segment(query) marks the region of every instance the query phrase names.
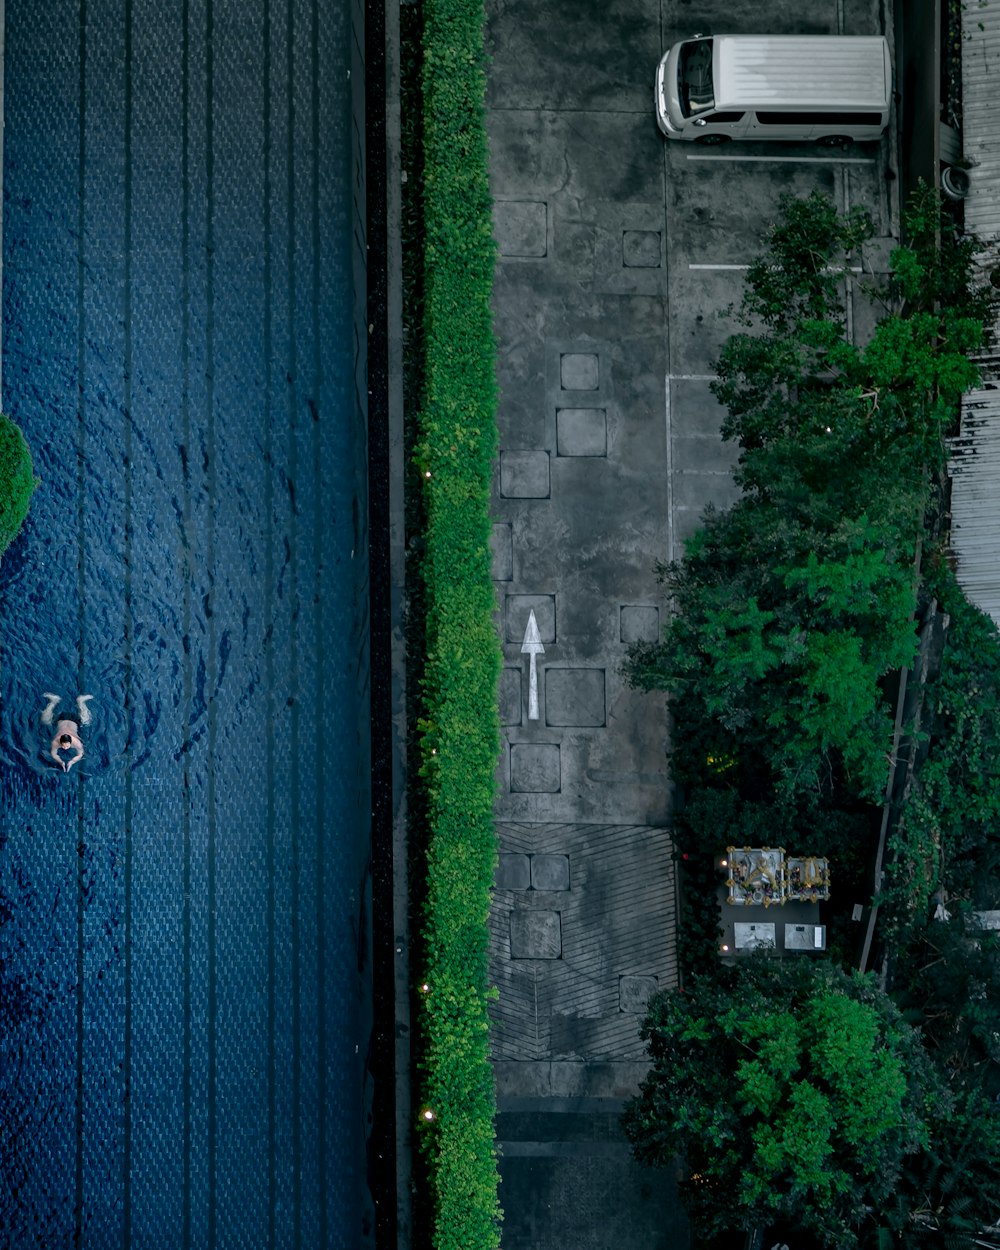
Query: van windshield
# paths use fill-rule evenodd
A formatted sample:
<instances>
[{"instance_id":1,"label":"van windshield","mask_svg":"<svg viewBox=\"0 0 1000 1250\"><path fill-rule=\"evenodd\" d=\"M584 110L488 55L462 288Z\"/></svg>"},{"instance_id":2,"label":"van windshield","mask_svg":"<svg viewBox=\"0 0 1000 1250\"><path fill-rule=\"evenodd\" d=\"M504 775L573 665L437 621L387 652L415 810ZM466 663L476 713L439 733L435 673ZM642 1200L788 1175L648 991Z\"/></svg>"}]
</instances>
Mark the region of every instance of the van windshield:
<instances>
[{"instance_id":1,"label":"van windshield","mask_svg":"<svg viewBox=\"0 0 1000 1250\"><path fill-rule=\"evenodd\" d=\"M678 67L678 92L682 114L686 119L715 108L713 78L712 73L713 39L700 39L685 42L681 45Z\"/></svg>"}]
</instances>

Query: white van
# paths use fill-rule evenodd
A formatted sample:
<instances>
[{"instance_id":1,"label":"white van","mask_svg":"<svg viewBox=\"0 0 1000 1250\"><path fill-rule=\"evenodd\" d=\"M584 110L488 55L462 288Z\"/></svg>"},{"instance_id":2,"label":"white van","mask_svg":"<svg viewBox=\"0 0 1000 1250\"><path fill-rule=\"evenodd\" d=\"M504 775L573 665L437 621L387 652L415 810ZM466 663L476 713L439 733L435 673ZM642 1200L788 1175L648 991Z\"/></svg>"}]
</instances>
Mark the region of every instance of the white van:
<instances>
[{"instance_id":1,"label":"white van","mask_svg":"<svg viewBox=\"0 0 1000 1250\"><path fill-rule=\"evenodd\" d=\"M888 123L892 81L889 47L884 36L830 36L713 35L686 40L672 45L657 67L655 89L656 117L661 130L671 139L718 143L733 139L762 140L814 140L827 143L878 139Z\"/></svg>"}]
</instances>

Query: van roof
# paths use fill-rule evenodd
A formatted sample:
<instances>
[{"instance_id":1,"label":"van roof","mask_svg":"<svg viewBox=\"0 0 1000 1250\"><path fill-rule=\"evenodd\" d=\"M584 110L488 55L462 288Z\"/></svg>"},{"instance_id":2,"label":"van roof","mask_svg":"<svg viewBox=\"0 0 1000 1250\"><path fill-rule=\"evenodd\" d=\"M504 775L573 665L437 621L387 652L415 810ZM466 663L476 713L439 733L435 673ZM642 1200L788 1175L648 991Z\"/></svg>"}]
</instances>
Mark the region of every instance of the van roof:
<instances>
[{"instance_id":1,"label":"van roof","mask_svg":"<svg viewBox=\"0 0 1000 1250\"><path fill-rule=\"evenodd\" d=\"M816 107L818 99L833 108L884 110L892 85L886 81L886 40L880 36L749 36L715 35L714 44L716 108L751 106Z\"/></svg>"}]
</instances>

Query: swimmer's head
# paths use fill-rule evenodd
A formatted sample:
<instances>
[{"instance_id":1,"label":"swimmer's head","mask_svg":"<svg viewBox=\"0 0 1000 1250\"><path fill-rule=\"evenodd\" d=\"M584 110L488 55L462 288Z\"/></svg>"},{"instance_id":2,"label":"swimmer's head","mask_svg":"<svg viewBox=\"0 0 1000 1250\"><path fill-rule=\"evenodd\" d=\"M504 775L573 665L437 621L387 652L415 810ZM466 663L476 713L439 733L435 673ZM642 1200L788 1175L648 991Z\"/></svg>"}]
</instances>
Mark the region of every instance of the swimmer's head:
<instances>
[{"instance_id":1,"label":"swimmer's head","mask_svg":"<svg viewBox=\"0 0 1000 1250\"><path fill-rule=\"evenodd\" d=\"M68 734L62 734L59 740L60 746L66 747L70 746L72 742L72 737Z\"/></svg>"}]
</instances>

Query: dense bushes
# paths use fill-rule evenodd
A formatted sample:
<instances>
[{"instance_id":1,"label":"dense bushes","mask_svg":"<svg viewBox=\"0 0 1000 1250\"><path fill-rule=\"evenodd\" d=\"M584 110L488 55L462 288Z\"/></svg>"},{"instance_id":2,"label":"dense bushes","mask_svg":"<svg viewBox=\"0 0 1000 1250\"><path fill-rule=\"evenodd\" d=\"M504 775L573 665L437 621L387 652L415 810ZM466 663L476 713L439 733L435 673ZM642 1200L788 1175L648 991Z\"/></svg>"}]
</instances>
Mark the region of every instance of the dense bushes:
<instances>
[{"instance_id":1,"label":"dense bushes","mask_svg":"<svg viewBox=\"0 0 1000 1250\"><path fill-rule=\"evenodd\" d=\"M423 0L421 239L424 257L422 280L422 391L413 456L421 499L420 603L425 640L418 744L422 809L426 814L426 875L419 949L424 959L418 1041L422 1079L420 1133L432 1189L431 1240L435 1250L486 1250L499 1244L498 1179L494 1139L495 1093L488 1046L487 924L497 852L492 812L499 743L497 684L501 662L493 615L488 503L496 435L495 349L490 308L494 261L484 111L483 10L475 0Z\"/></svg>"},{"instance_id":2,"label":"dense bushes","mask_svg":"<svg viewBox=\"0 0 1000 1250\"><path fill-rule=\"evenodd\" d=\"M4 552L19 532L27 514L31 497L37 483L33 473L30 451L19 427L7 416L0 414L0 555Z\"/></svg>"},{"instance_id":3,"label":"dense bushes","mask_svg":"<svg viewBox=\"0 0 1000 1250\"><path fill-rule=\"evenodd\" d=\"M857 1247L861 1228L879 1222L879 1210L899 1182L904 1158L928 1143L928 1111L939 1099L939 1083L916 1034L871 979L843 973L828 964L774 959L759 954L710 977L694 978L684 990L655 995L641 1033L648 1042L652 1068L626 1112L625 1127L641 1161L662 1166L681 1154L687 1165L679 1186L697 1232L709 1235L783 1218L808 1231L810 1245Z\"/></svg>"},{"instance_id":4,"label":"dense bushes","mask_svg":"<svg viewBox=\"0 0 1000 1250\"><path fill-rule=\"evenodd\" d=\"M687 545L685 561L662 570L676 608L661 642L636 645L629 654L628 675L639 688L664 688L676 696L675 775L686 785L713 784L704 761L726 759L733 765L724 782L756 797L788 803L879 800L888 775L893 715L882 685L887 675L907 665L915 652L916 555L931 497L931 482L944 465L944 435L961 393L977 376L966 354L981 338L985 296L969 289L971 244L958 236L931 191L916 195L906 214L908 244L893 251L891 284L877 293L890 310L864 345L848 342L839 294L843 264L874 230L863 213L839 216L826 197L784 198L782 217L769 234L766 252L750 267L737 321L748 328L729 337L720 356L714 391L727 410L722 433L739 444L740 501L726 512L711 514Z\"/></svg>"},{"instance_id":5,"label":"dense bushes","mask_svg":"<svg viewBox=\"0 0 1000 1250\"><path fill-rule=\"evenodd\" d=\"M928 588L950 619L938 673L927 683L924 716L928 736L926 758L919 768L892 843L891 895L904 910L924 918L932 894L942 887L950 895L984 907L996 907L995 884L1000 878L1000 776L995 765L1000 752L1000 636L993 621L968 602L947 566L940 563L928 570Z\"/></svg>"},{"instance_id":6,"label":"dense bushes","mask_svg":"<svg viewBox=\"0 0 1000 1250\"><path fill-rule=\"evenodd\" d=\"M979 344L990 298L971 282L974 241L961 236L932 191L922 189L903 217L907 242L892 253L890 278L873 291L887 311L866 343L849 342L839 296L843 268L873 231L862 212L841 216L824 196L786 199L763 256L748 269L748 291L736 315L743 326L723 347L713 389L727 410L722 433L739 444L740 502L724 513L709 513L681 562L661 569L675 609L661 641L632 647L626 672L636 687L665 689L673 695L672 771L684 790L674 835L686 871L681 959L687 994L654 1000L645 1028L655 1069L628 1121L641 1157L662 1163L680 1149L687 1161L686 1201L699 1226L710 1233L778 1216L836 1245L866 1234L872 1245L962 1244L997 1218L1000 1153L1000 940L980 930L972 911L1000 906L1000 638L993 623L968 604L949 569L938 502L960 396L979 376L968 355ZM842 1164L860 1139L833 1149L838 1115L821 1107L772 1128L795 1102L787 1076L808 1070L811 1058L787 1045L808 1026L811 1008L805 998L791 1014L780 970L747 987L718 961L718 859L726 844L787 846L832 860L836 897L823 910L833 961L851 962L860 928L849 923L850 905L873 894L874 838L892 759L895 676L917 652L916 610L935 599L951 619L939 668L923 688L919 742L905 803L890 839L879 917L882 980L917 1032L908 1036L906 1073L922 1072L921 1132L875 1166L870 1149L835 1191L822 1192L831 1168L798 1172L799 1162L831 1153ZM841 1002L840 1058L861 1035ZM760 1090L777 1091L779 1112L747 1124L762 1108ZM872 1088L857 1064L850 1097Z\"/></svg>"},{"instance_id":7,"label":"dense bushes","mask_svg":"<svg viewBox=\"0 0 1000 1250\"><path fill-rule=\"evenodd\" d=\"M857 797L876 798L884 787L893 720L879 684L885 675L909 662L915 648L913 561L928 493L923 452L912 440L913 411L881 392L866 352L846 341L838 289L845 250L858 246L874 229L860 213L841 218L825 197L815 194L803 201L787 196L764 255L750 267L738 320L755 331L732 334L722 350L714 391L727 410L723 435L739 443L740 501L726 512L707 515L703 528L687 544L685 561L663 570L676 608L662 642L632 648L629 673L636 686L668 688L676 697L681 729L674 771L685 784L702 784L704 758L731 758L734 769L727 782L792 804L845 790ZM934 327L922 327L919 348L935 356Z\"/></svg>"}]
</instances>

